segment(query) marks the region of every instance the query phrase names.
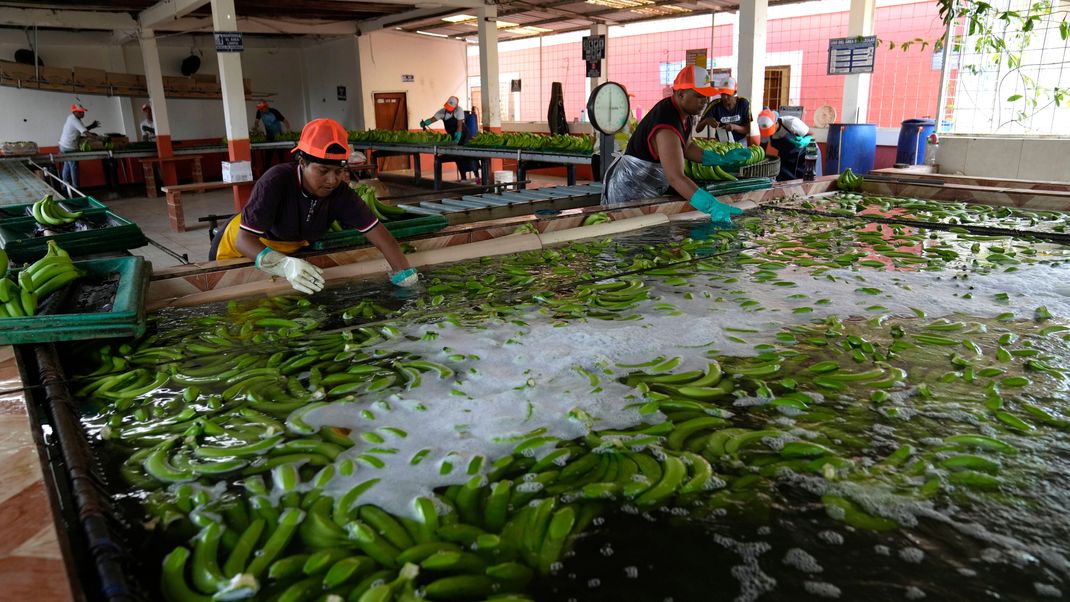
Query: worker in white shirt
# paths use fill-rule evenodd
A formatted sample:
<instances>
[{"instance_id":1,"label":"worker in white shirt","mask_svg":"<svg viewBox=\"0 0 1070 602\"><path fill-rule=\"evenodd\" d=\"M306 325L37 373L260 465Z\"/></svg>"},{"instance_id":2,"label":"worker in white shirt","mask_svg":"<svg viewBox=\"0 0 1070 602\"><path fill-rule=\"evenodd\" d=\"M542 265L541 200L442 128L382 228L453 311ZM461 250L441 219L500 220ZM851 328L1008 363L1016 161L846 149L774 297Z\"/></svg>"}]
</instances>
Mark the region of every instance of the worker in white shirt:
<instances>
[{"instance_id":1,"label":"worker in white shirt","mask_svg":"<svg viewBox=\"0 0 1070 602\"><path fill-rule=\"evenodd\" d=\"M156 132L151 105L147 103L142 105L142 110L144 117L140 124L140 129L143 142L144 141L154 141L156 137Z\"/></svg>"},{"instance_id":2,"label":"worker in white shirt","mask_svg":"<svg viewBox=\"0 0 1070 602\"><path fill-rule=\"evenodd\" d=\"M89 135L89 131L99 126L99 121L95 121L88 125L83 124L82 120L87 110L79 102L71 105L71 114L67 116L58 143L61 154L78 151L78 141L80 136ZM61 176L63 181L76 188L79 184L78 177L78 165L76 161L64 161Z\"/></svg>"},{"instance_id":3,"label":"worker in white shirt","mask_svg":"<svg viewBox=\"0 0 1070 602\"><path fill-rule=\"evenodd\" d=\"M777 155L780 159L780 172L777 177L778 181L801 179L804 174L806 147L814 141L813 137L809 134L809 127L801 119L787 115L782 116L777 112L766 107L758 116L757 123L763 143L768 141L769 145L777 151Z\"/></svg>"}]
</instances>

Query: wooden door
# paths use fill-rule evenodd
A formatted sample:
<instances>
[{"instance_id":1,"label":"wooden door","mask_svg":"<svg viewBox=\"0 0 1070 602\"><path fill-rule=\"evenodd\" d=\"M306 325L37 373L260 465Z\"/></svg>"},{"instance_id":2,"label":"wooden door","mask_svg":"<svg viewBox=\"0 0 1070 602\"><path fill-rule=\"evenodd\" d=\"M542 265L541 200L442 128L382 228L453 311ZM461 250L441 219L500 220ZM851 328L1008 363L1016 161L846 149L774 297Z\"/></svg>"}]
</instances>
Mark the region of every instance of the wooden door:
<instances>
[{"instance_id":1,"label":"wooden door","mask_svg":"<svg viewBox=\"0 0 1070 602\"><path fill-rule=\"evenodd\" d=\"M766 68L763 95L765 105L770 107L775 110L779 110L780 106L789 105L790 66L775 66ZM761 109L760 107L752 108L752 112L756 115Z\"/></svg>"},{"instance_id":2,"label":"wooden door","mask_svg":"<svg viewBox=\"0 0 1070 602\"><path fill-rule=\"evenodd\" d=\"M399 131L408 129L407 97L405 93L374 93L373 97L375 109L375 129ZM398 156L377 159L377 171L392 171L410 169L410 160L408 156Z\"/></svg>"}]
</instances>

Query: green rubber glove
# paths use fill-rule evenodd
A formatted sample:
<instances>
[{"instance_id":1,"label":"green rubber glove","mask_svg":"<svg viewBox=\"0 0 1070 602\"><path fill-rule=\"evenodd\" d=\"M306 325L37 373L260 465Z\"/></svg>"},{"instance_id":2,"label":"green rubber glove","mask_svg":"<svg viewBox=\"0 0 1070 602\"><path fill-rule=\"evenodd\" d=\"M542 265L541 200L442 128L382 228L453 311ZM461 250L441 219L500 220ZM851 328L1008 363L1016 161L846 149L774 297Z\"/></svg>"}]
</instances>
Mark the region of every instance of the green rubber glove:
<instances>
[{"instance_id":1,"label":"green rubber glove","mask_svg":"<svg viewBox=\"0 0 1070 602\"><path fill-rule=\"evenodd\" d=\"M707 191L698 187L690 199L689 202L694 208L705 213L709 214L712 222L726 225L731 223L731 216L741 214L742 210L736 207L720 202L711 194Z\"/></svg>"},{"instance_id":2,"label":"green rubber glove","mask_svg":"<svg viewBox=\"0 0 1070 602\"><path fill-rule=\"evenodd\" d=\"M806 135L804 136L797 136L793 141L794 146L801 149L805 148L814 141L813 137L810 135Z\"/></svg>"},{"instance_id":3,"label":"green rubber glove","mask_svg":"<svg viewBox=\"0 0 1070 602\"><path fill-rule=\"evenodd\" d=\"M420 122L420 127L426 129L428 125L429 125L434 122L433 121L429 119L425 119Z\"/></svg>"},{"instance_id":4,"label":"green rubber glove","mask_svg":"<svg viewBox=\"0 0 1070 602\"><path fill-rule=\"evenodd\" d=\"M702 166L714 166L735 165L743 163L750 159L751 155L745 148L737 148L729 151L726 154L722 155L711 150L703 150Z\"/></svg>"},{"instance_id":5,"label":"green rubber glove","mask_svg":"<svg viewBox=\"0 0 1070 602\"><path fill-rule=\"evenodd\" d=\"M461 130L460 132L459 130L453 133L453 141L455 144L459 144L461 140L462 136Z\"/></svg>"}]
</instances>

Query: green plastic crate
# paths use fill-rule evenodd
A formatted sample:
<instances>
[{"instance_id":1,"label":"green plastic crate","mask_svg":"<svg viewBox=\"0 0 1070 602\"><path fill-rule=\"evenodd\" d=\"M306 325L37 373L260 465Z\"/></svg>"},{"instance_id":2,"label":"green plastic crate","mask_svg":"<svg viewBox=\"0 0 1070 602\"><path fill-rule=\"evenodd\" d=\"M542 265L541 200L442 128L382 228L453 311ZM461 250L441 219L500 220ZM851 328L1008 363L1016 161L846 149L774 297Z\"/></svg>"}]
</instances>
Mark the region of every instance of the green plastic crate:
<instances>
[{"instance_id":1,"label":"green plastic crate","mask_svg":"<svg viewBox=\"0 0 1070 602\"><path fill-rule=\"evenodd\" d=\"M102 213L108 210L108 207L91 196L66 199L58 199L59 204L69 211L83 211L85 215L98 213ZM26 204L8 205L0 206L0 224L5 223L10 220L32 217L30 210L32 203Z\"/></svg>"},{"instance_id":2,"label":"green plastic crate","mask_svg":"<svg viewBox=\"0 0 1070 602\"><path fill-rule=\"evenodd\" d=\"M448 226L448 221L444 216L437 215L433 216L421 216L385 222L381 222L391 233L395 239L401 239L413 236L433 232ZM312 243L309 247L314 250L323 250L364 245L367 241L365 236L355 230L350 229L339 232L330 232L322 238Z\"/></svg>"},{"instance_id":3,"label":"green plastic crate","mask_svg":"<svg viewBox=\"0 0 1070 602\"><path fill-rule=\"evenodd\" d=\"M105 221L106 227L89 230L62 232L48 236L33 236L38 226L32 217L0 221L0 244L7 253L11 262L32 262L43 256L47 251L48 240L55 240L59 246L73 256L120 251L147 245L147 238L137 225L109 211L105 211L86 215L82 219L100 223Z\"/></svg>"},{"instance_id":4,"label":"green plastic crate","mask_svg":"<svg viewBox=\"0 0 1070 602\"><path fill-rule=\"evenodd\" d=\"M68 291L67 304L56 312L33 316L0 318L0 344L23 344L105 338L142 336L146 329L145 297L151 276L151 265L140 256L119 257L75 262L76 266L86 273L85 277L68 285L74 290ZM95 282L103 281L113 275L118 276L118 281L109 310L95 313L63 313L73 302L71 298ZM61 295L65 292L61 289L52 295Z\"/></svg>"}]
</instances>

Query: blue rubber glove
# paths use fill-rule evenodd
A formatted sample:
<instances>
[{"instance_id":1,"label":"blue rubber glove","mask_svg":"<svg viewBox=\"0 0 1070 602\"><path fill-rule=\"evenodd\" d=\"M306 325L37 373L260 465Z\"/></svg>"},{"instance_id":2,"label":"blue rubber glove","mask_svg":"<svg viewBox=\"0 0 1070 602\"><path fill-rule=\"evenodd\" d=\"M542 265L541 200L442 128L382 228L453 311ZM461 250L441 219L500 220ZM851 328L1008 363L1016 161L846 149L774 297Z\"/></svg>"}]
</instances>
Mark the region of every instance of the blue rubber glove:
<instances>
[{"instance_id":1,"label":"blue rubber glove","mask_svg":"<svg viewBox=\"0 0 1070 602\"><path fill-rule=\"evenodd\" d=\"M743 148L737 148L729 151L726 154L722 155L711 150L703 150L702 166L715 166L734 165L743 163L751 158L750 152Z\"/></svg>"},{"instance_id":2,"label":"blue rubber glove","mask_svg":"<svg viewBox=\"0 0 1070 602\"><path fill-rule=\"evenodd\" d=\"M710 215L711 222L716 223L727 224L731 224L731 216L741 214L742 210L736 207L722 203L707 191L698 187L690 199L689 202L694 208Z\"/></svg>"},{"instance_id":3,"label":"blue rubber glove","mask_svg":"<svg viewBox=\"0 0 1070 602\"><path fill-rule=\"evenodd\" d=\"M453 141L455 144L459 144L462 137L462 132L458 130L458 131L454 132L453 137Z\"/></svg>"},{"instance_id":4,"label":"blue rubber glove","mask_svg":"<svg viewBox=\"0 0 1070 602\"><path fill-rule=\"evenodd\" d=\"M418 281L418 272L413 268L406 268L408 269L401 270L390 275L390 280L392 284L401 287L406 288L414 286Z\"/></svg>"},{"instance_id":5,"label":"blue rubber glove","mask_svg":"<svg viewBox=\"0 0 1070 602\"><path fill-rule=\"evenodd\" d=\"M796 148L804 149L805 148L814 141L813 137L810 135L806 135L804 136L796 136L793 143Z\"/></svg>"}]
</instances>

